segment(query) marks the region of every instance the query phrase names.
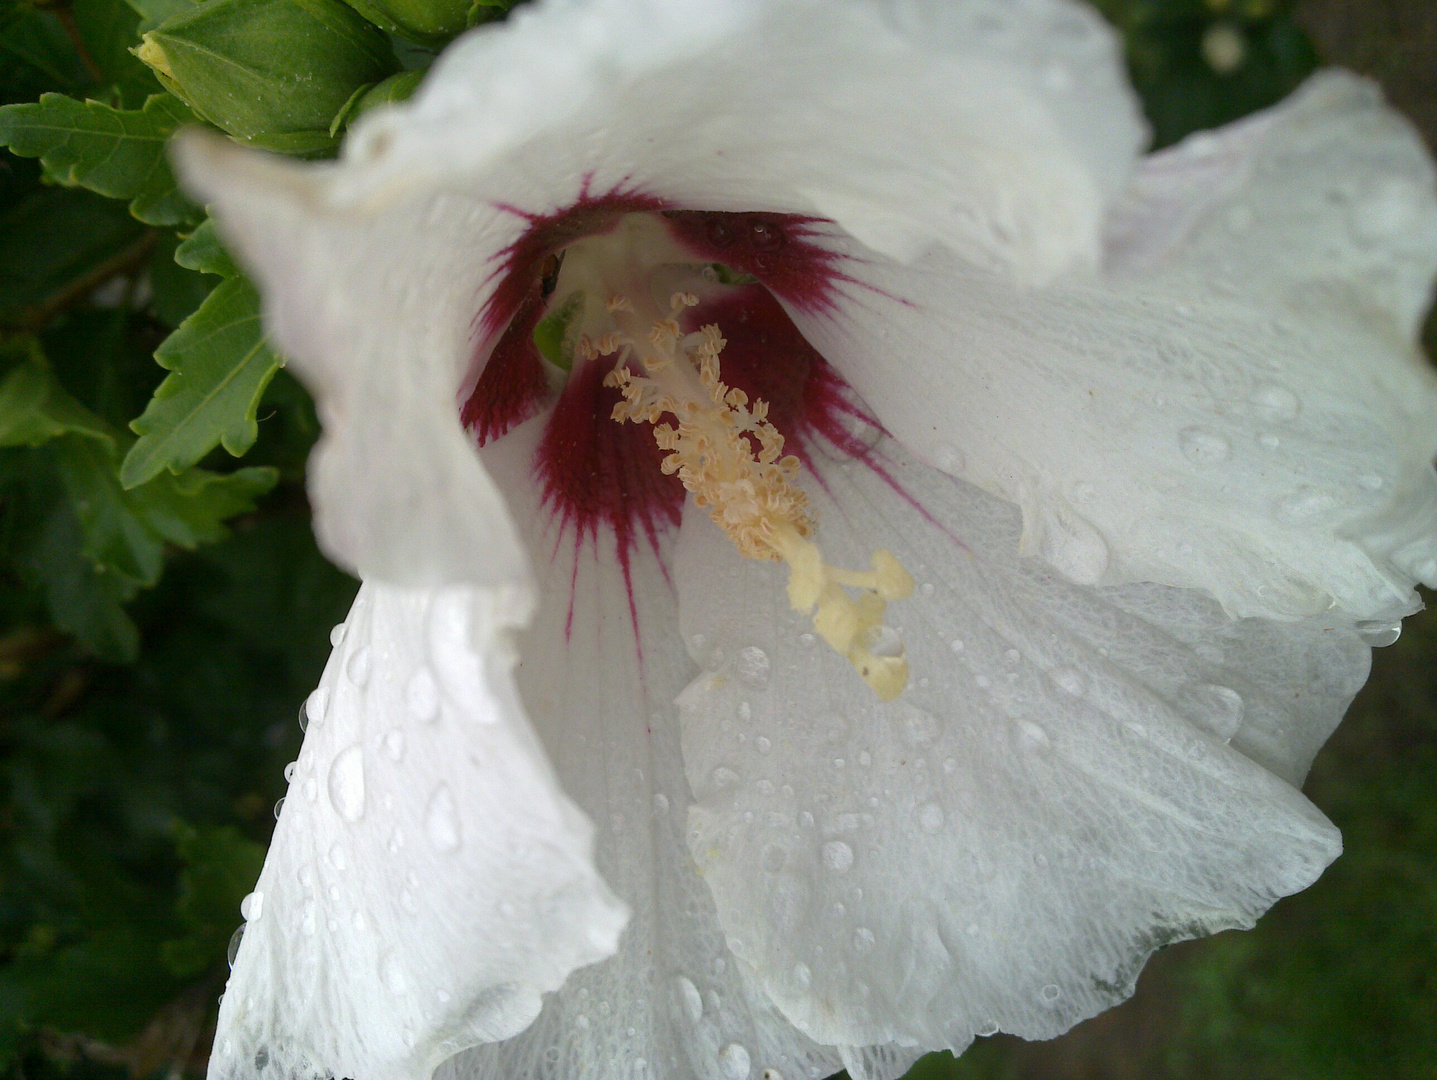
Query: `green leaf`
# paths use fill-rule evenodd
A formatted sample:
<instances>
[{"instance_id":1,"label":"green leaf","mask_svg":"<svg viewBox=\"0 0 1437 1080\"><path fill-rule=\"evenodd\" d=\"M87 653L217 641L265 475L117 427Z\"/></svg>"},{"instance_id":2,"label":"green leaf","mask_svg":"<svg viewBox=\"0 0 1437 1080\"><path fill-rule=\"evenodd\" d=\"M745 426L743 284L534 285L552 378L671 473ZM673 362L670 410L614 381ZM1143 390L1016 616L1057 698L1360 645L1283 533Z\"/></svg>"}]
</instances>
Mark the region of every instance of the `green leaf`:
<instances>
[{"instance_id":1,"label":"green leaf","mask_svg":"<svg viewBox=\"0 0 1437 1080\"><path fill-rule=\"evenodd\" d=\"M240 270L223 246L212 219L206 218L175 250L174 261L187 269L228 278L239 276Z\"/></svg>"},{"instance_id":2,"label":"green leaf","mask_svg":"<svg viewBox=\"0 0 1437 1080\"><path fill-rule=\"evenodd\" d=\"M134 580L98 569L82 552L87 539L61 479L53 452L49 447L39 450L0 450L0 511L3 515L11 563L18 577L39 595L55 628L71 635L99 657L115 662L129 662L136 657L140 633L122 606L139 590Z\"/></svg>"},{"instance_id":3,"label":"green leaf","mask_svg":"<svg viewBox=\"0 0 1437 1080\"><path fill-rule=\"evenodd\" d=\"M146 230L119 205L77 190L49 189L36 192L0 215L0 324L35 325L67 297L86 292L148 252Z\"/></svg>"},{"instance_id":4,"label":"green leaf","mask_svg":"<svg viewBox=\"0 0 1437 1080\"><path fill-rule=\"evenodd\" d=\"M152 586L162 573L167 543L190 549L225 536L223 520L253 508L255 500L270 489L278 477L274 469L245 468L225 476L193 468L177 476L166 472L131 490L122 486L118 472L123 436L115 432L60 387L38 347L31 340L21 361L0 382L0 447L21 446L36 447L55 440L53 460L82 533L78 550L96 572L115 575L141 586Z\"/></svg>"},{"instance_id":5,"label":"green leaf","mask_svg":"<svg viewBox=\"0 0 1437 1080\"><path fill-rule=\"evenodd\" d=\"M7 342L0 352L20 360L0 381L0 447L37 447L61 435L74 434L95 440L107 447L113 447L114 439L101 420L63 390L55 380L37 343L33 338L23 337Z\"/></svg>"},{"instance_id":6,"label":"green leaf","mask_svg":"<svg viewBox=\"0 0 1437 1080\"><path fill-rule=\"evenodd\" d=\"M218 444L237 457L246 452L258 436L257 411L262 392L284 361L269 346L263 334L258 293L246 279L238 277L225 280L156 352L156 360L170 372L141 416L130 425L140 438L126 457L121 475L127 488L143 483L166 469L176 473L197 462Z\"/></svg>"},{"instance_id":7,"label":"green leaf","mask_svg":"<svg viewBox=\"0 0 1437 1080\"><path fill-rule=\"evenodd\" d=\"M0 107L0 142L22 157L39 157L47 170L67 184L82 186L106 197L131 200L130 210L138 220L157 225L177 225L194 218L196 208L179 192L165 157L165 147L175 128L193 120L193 114L174 96L162 93L151 96L140 110L119 110L94 101L83 102L58 94L44 94L37 103Z\"/></svg>"},{"instance_id":8,"label":"green leaf","mask_svg":"<svg viewBox=\"0 0 1437 1080\"><path fill-rule=\"evenodd\" d=\"M225 960L229 939L240 920L239 908L242 898L253 889L263 864L266 848L249 840L232 827L203 826L198 828L179 822L175 827L177 852L186 865L181 874L176 910L185 936L164 942L161 955L166 966L176 977L189 978L201 974Z\"/></svg>"},{"instance_id":9,"label":"green leaf","mask_svg":"<svg viewBox=\"0 0 1437 1080\"><path fill-rule=\"evenodd\" d=\"M189 550L227 535L222 521L253 508L256 499L272 487L278 475L272 469L250 468L223 475L193 468L178 476L165 473L134 489L123 488L117 473L118 455L108 446L70 438L57 445L59 469L85 537L82 552L97 569L118 574L146 587L153 585L162 573L167 542Z\"/></svg>"}]
</instances>

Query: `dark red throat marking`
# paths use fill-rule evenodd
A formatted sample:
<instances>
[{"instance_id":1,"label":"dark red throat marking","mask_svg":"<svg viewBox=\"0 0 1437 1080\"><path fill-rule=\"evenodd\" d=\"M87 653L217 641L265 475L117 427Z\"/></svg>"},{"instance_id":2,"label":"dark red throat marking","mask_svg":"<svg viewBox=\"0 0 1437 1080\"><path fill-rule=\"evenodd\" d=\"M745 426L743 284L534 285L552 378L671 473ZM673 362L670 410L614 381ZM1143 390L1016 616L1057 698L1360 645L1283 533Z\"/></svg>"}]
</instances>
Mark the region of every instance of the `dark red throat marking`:
<instances>
[{"instance_id":1,"label":"dark red throat marking","mask_svg":"<svg viewBox=\"0 0 1437 1080\"><path fill-rule=\"evenodd\" d=\"M778 300L811 312L833 308L836 286L844 280L838 256L817 242L824 222L779 214L670 211L646 196L618 192L601 198L584 198L563 214L533 220L521 238L498 256L500 281L480 317L481 336L495 343L460 415L481 446L500 438L516 424L552 404L533 464L547 507L579 547L596 539L601 529L612 530L626 579L634 552L642 540L664 564L663 542L679 524L686 493L678 479L661 473L662 454L649 425L621 424L610 419L619 392L601 384L611 365L603 360L578 366L551 404L544 365L532 341L533 329L546 310L541 278L544 260L580 238L612 229L627 213L659 211L678 241L701 262L719 262L758 279L761 284L735 287L724 297L685 314L688 329L716 322L727 342L720 359L723 380L770 404L769 418L788 440L788 450L808 464L815 437L866 461L878 424L837 373L802 336Z\"/></svg>"}]
</instances>

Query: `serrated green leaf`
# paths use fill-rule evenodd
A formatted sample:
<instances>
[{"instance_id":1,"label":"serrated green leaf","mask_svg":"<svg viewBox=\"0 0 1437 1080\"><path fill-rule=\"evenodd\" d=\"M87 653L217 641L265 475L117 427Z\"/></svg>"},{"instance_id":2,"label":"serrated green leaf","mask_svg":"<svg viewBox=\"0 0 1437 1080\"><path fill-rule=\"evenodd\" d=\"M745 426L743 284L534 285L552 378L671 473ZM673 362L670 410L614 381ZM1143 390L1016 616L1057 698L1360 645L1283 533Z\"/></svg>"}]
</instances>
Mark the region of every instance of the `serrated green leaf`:
<instances>
[{"instance_id":1,"label":"serrated green leaf","mask_svg":"<svg viewBox=\"0 0 1437 1080\"><path fill-rule=\"evenodd\" d=\"M278 475L274 469L251 468L224 475L193 468L177 475L166 472L130 490L120 483L119 466L127 436L114 432L59 385L38 347L32 341L9 347L26 349L23 359L0 381L0 447L40 445L55 441L53 460L81 528L81 553L98 572L115 574L146 587L155 584L162 571L167 543L190 549L225 536L224 520L253 508L255 500L273 487Z\"/></svg>"},{"instance_id":2,"label":"serrated green leaf","mask_svg":"<svg viewBox=\"0 0 1437 1080\"><path fill-rule=\"evenodd\" d=\"M48 171L65 183L84 187L106 197L129 200L133 216L149 224L173 226L195 218L195 207L178 190L165 157L165 147L175 128L194 119L188 108L171 94L153 94L139 110L118 110L95 101L81 101L59 94L44 94L38 102L0 107L0 142L22 157L39 157Z\"/></svg>"},{"instance_id":3,"label":"serrated green leaf","mask_svg":"<svg viewBox=\"0 0 1437 1080\"><path fill-rule=\"evenodd\" d=\"M174 259L179 265L188 269L227 278L239 276L240 270L223 246L212 219L206 218L175 250Z\"/></svg>"},{"instance_id":4,"label":"serrated green leaf","mask_svg":"<svg viewBox=\"0 0 1437 1080\"><path fill-rule=\"evenodd\" d=\"M258 436L257 411L262 393L284 361L267 344L262 328L258 293L248 280L238 276L222 282L191 317L158 348L156 361L171 372L160 386L143 414L130 425L140 438L125 459L121 474L126 487L138 486L167 469L176 473L194 464L218 444L237 458L247 451Z\"/></svg>"}]
</instances>

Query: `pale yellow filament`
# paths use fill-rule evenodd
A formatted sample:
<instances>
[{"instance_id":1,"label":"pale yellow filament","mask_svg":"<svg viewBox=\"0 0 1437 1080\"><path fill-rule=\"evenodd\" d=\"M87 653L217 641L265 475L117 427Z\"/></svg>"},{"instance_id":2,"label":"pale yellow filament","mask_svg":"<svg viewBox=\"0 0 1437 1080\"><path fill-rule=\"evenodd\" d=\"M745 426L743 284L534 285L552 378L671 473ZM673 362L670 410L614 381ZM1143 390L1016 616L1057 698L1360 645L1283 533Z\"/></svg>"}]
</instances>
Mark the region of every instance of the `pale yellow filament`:
<instances>
[{"instance_id":1,"label":"pale yellow filament","mask_svg":"<svg viewBox=\"0 0 1437 1080\"><path fill-rule=\"evenodd\" d=\"M910 597L915 583L896 557L886 550L874 551L870 572L846 571L827 564L812 537L815 528L805 493L793 482L801 467L797 457L783 455L784 437L768 420L768 404L720 381L720 355L726 343L715 324L685 336L677 316L699 302L692 293L674 293L667 316L653 319L644 327L629 297L614 294L605 305L618 329L593 341L584 336L577 349L585 360L617 354L617 364L604 381L624 395L611 414L614 421L655 424L654 439L667 454L661 466L666 474L675 474L746 558L786 561L790 570L788 596L793 610L812 615L815 632L850 662L881 700L894 700L906 686L909 669L896 635L882 626L887 602ZM646 374L637 374L626 364L636 354ZM672 415L677 426L659 420ZM845 589L860 590L856 600Z\"/></svg>"}]
</instances>

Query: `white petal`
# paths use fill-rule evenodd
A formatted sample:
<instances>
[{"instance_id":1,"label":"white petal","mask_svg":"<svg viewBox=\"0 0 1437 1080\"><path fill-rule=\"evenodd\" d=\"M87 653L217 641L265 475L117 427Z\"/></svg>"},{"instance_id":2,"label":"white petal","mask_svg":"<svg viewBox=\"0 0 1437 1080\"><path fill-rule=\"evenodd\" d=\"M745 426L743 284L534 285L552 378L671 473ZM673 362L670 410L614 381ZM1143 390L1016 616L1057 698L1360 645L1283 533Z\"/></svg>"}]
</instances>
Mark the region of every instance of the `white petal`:
<instances>
[{"instance_id":1,"label":"white petal","mask_svg":"<svg viewBox=\"0 0 1437 1080\"><path fill-rule=\"evenodd\" d=\"M477 460L473 445L462 429L454 396L474 353L473 325L492 250L492 215L473 216L473 204L435 203L428 242L415 242L416 221L401 213L368 216L336 212L324 203L330 167L284 164L195 133L177 141L179 163L190 187L215 200L211 210L262 288L267 329L315 396L325 432L308 466L317 537L328 556L366 579L416 586L461 582L502 585L524 580L528 570L502 500Z\"/></svg>"},{"instance_id":2,"label":"white petal","mask_svg":"<svg viewBox=\"0 0 1437 1080\"><path fill-rule=\"evenodd\" d=\"M476 1048L454 1059L439 1075L456 1080L507 1080L521 1076L570 1076L596 1080L682 1080L733 1080L740 1061L748 1059L755 1079L768 1067L793 1080L827 1077L843 1066L838 1056L801 1036L761 993L750 992L727 948L708 888L696 873L683 836L690 797L680 754L673 698L696 672L680 637L674 592L646 539L631 554L626 576L610 533L580 542L540 507L530 478L535 442L545 418L538 418L484 449L484 462L513 499L514 512L540 571L541 597L535 620L520 636L519 690L565 789L597 824L595 864L633 912L615 957L573 973L527 1030L504 1043Z\"/></svg>"},{"instance_id":3,"label":"white petal","mask_svg":"<svg viewBox=\"0 0 1437 1080\"><path fill-rule=\"evenodd\" d=\"M421 216L434 192L481 193L489 202L540 215L613 190L637 191L696 209L783 209L832 217L867 244L904 259L942 242L973 260L1039 280L1076 262L1097 263L1103 207L1122 189L1146 132L1125 82L1116 36L1090 9L1067 0L946 0L831 3L826 0L666 0L539 4L459 42L446 53L411 106L368 117L348 142L326 199L355 209L403 211L417 227L435 231ZM201 185L218 191L226 179L216 174ZM453 242L441 229L431 243Z\"/></svg>"},{"instance_id":4,"label":"white petal","mask_svg":"<svg viewBox=\"0 0 1437 1080\"><path fill-rule=\"evenodd\" d=\"M892 439L882 441L874 458L892 481L858 462L840 466L816 454L818 476L810 483L824 556L842 566L864 566L873 547L889 547L921 583L912 599L890 605L887 620L901 630L912 670L909 688L885 706L788 606L782 566L743 560L701 511L685 515L676 565L682 625L728 656L680 697L684 760L698 802L690 815L690 850L714 893L731 947L798 1027L820 1042L964 1048L975 1034L1004 1029L1032 1039L1051 1037L1127 996L1146 956L1165 943L1250 923L1277 898L1307 886L1340 850L1336 831L1293 785L1365 677L1369 652L1350 629L1229 619L1210 599L1156 585L1094 590L1069 584L1035 561L1016 557L1017 508L910 460Z\"/></svg>"},{"instance_id":5,"label":"white petal","mask_svg":"<svg viewBox=\"0 0 1437 1080\"><path fill-rule=\"evenodd\" d=\"M1437 253L1437 208L1431 163L1413 132L1356 79L1329 74L1268 115L1198 139L1148 161L1116 219L1113 263L1100 278L1069 277L1047 289L1022 291L940 255L912 267L849 264L872 289L855 290L837 319L794 312L801 329L850 380L888 428L928 462L1022 505L1023 545L1078 583L1153 581L1210 591L1232 614L1299 617L1337 606L1356 619L1389 618L1413 610L1415 579L1437 584L1437 382L1412 341L1417 314L1427 305Z\"/></svg>"},{"instance_id":6,"label":"white petal","mask_svg":"<svg viewBox=\"0 0 1437 1080\"><path fill-rule=\"evenodd\" d=\"M593 827L563 794L521 714L513 682L513 628L528 615L526 599L517 591L457 587L423 590L368 584L361 590L319 687L307 702L308 733L254 898L245 905L249 920L221 1009L210 1076L364 1077L368 1080L414 1080L467 1046L512 1036L539 1014L542 994L558 987L573 968L613 954L627 914L597 875L592 860Z\"/></svg>"}]
</instances>

